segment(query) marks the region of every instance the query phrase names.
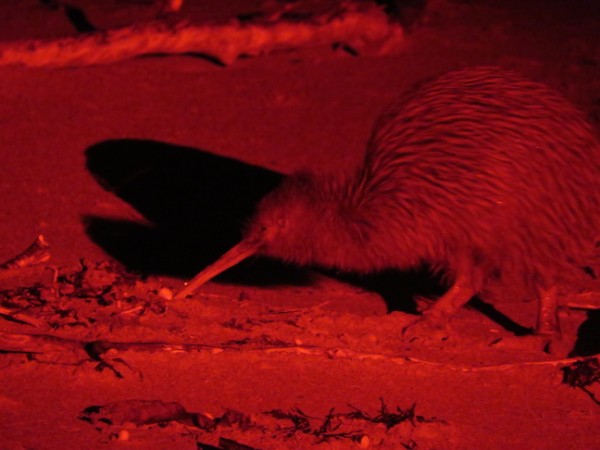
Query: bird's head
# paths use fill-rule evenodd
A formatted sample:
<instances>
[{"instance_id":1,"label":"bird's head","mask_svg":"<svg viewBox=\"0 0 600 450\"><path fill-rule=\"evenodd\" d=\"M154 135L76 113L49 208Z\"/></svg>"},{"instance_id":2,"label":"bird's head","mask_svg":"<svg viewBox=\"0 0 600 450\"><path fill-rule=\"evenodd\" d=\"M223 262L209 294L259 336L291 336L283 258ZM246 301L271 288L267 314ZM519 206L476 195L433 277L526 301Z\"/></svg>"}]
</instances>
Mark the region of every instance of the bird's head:
<instances>
[{"instance_id":1,"label":"bird's head","mask_svg":"<svg viewBox=\"0 0 600 450\"><path fill-rule=\"evenodd\" d=\"M300 174L289 177L276 189L261 200L258 205L255 213L246 226L243 235L243 239L215 262L207 267L194 277L175 297L182 298L193 293L200 286L229 268L255 254L259 254L302 263L310 262L311 243L310 238L317 221L321 219L319 209L323 202L318 199L320 193L312 176L307 174Z\"/></svg>"}]
</instances>

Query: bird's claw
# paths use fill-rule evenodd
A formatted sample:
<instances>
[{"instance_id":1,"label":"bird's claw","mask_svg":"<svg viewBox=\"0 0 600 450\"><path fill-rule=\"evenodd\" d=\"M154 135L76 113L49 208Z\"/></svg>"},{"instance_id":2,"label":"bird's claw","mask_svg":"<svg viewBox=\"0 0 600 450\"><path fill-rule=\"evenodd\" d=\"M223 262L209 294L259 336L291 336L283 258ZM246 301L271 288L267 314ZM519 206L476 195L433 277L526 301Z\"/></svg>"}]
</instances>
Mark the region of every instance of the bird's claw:
<instances>
[{"instance_id":1,"label":"bird's claw","mask_svg":"<svg viewBox=\"0 0 600 450\"><path fill-rule=\"evenodd\" d=\"M447 339L449 334L448 325L446 321L436 320L425 313L402 328L402 335L403 339L412 342L416 340L429 341L443 340Z\"/></svg>"}]
</instances>

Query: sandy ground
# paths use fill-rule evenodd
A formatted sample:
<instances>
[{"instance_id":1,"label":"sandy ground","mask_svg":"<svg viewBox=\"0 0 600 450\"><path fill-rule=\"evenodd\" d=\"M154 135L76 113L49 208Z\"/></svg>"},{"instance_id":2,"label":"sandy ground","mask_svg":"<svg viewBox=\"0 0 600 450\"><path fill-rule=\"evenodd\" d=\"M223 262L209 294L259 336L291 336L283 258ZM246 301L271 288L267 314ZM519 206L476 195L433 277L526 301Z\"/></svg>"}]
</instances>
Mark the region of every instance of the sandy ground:
<instances>
[{"instance_id":1,"label":"sandy ground","mask_svg":"<svg viewBox=\"0 0 600 450\"><path fill-rule=\"evenodd\" d=\"M355 448L488 449L600 449L600 408L585 392L563 383L564 364L512 334L516 326L531 327L535 320L535 305L504 303L494 306L513 321L480 313L481 305L463 309L452 322L452 338L408 344L397 337L406 314L399 311L398 298L431 293L428 285L386 274L348 283L350 279L258 260L247 262L202 288L192 300L168 301L169 293L237 241L242 220L252 211L253 204L285 174L302 168L348 170L360 162L373 122L379 111L416 81L449 69L486 64L511 68L560 90L600 127L600 8L592 1L431 1L419 15L413 9L404 47L391 55L356 55L329 48L293 50L239 60L225 68L193 56L148 56L107 65L58 69L0 66L1 218L0 260L7 260L25 248L41 232L49 242L52 258L46 263L0 279L2 306L23 309L39 326L2 319L0 406L0 449L201 448L237 448L220 437L257 449ZM71 23L49 2L22 0L0 4L0 41L76 35ZM121 26L153 17L156 9L147 1L106 0L74 2L98 28ZM188 2L180 14L198 23L276 7L279 2ZM573 347L579 323L598 330L597 314L564 309L565 326ZM127 400L154 401L156 423L149 424L131 414L150 405ZM178 423L160 415L176 401L189 413ZM217 420L210 426L198 426L198 418ZM599 352L596 332L590 352ZM231 409L236 419L222 418Z\"/></svg>"}]
</instances>

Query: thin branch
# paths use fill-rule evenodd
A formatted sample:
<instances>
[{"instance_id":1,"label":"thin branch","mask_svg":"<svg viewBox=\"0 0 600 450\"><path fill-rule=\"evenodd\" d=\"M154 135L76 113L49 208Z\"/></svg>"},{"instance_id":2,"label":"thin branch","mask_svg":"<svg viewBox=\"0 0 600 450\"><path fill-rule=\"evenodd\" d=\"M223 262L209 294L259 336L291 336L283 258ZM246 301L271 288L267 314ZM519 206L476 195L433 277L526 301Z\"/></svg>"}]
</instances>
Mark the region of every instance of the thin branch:
<instances>
[{"instance_id":1,"label":"thin branch","mask_svg":"<svg viewBox=\"0 0 600 450\"><path fill-rule=\"evenodd\" d=\"M47 41L33 40L4 43L0 45L0 65L20 64L30 67L59 67L106 64L143 55L158 54L202 54L226 64L230 64L242 55L254 56L268 53L280 49L311 47L343 43L359 51L368 46L375 46L382 52L389 52L403 42L403 31L399 23L392 23L381 9L375 6L364 8L353 7L334 14L320 16L308 21L279 20L270 22L247 23L236 20L226 24L209 24L195 25L185 22L171 24L167 21L154 21L106 31L83 34L73 37Z\"/></svg>"}]
</instances>

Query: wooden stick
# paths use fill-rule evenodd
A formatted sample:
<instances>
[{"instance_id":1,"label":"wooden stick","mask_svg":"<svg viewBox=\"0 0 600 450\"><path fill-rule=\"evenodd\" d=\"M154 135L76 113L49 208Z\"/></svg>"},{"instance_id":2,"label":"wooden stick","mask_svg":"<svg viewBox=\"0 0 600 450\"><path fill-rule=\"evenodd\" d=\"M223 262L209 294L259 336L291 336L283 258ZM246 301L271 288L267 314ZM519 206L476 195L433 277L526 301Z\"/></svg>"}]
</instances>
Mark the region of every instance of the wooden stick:
<instances>
[{"instance_id":1,"label":"wooden stick","mask_svg":"<svg viewBox=\"0 0 600 450\"><path fill-rule=\"evenodd\" d=\"M33 243L29 247L19 254L0 265L0 271L7 271L26 267L48 261L50 258L49 245L46 241L43 235L39 235Z\"/></svg>"},{"instance_id":2,"label":"wooden stick","mask_svg":"<svg viewBox=\"0 0 600 450\"><path fill-rule=\"evenodd\" d=\"M155 21L107 31L84 34L78 36L48 41L34 40L11 42L0 44L0 65L20 64L30 67L60 67L105 64L149 54L199 54L206 55L225 64L230 64L241 55L257 56L277 50L344 43L358 49L374 44L378 46L380 52L389 52L403 42L403 31L399 24L390 22L384 12L376 6L361 9L343 10L337 14L321 16L305 22L281 21L254 23L247 23L236 20L226 24L213 24L193 25L186 22L179 22L173 25L165 21Z\"/></svg>"},{"instance_id":3,"label":"wooden stick","mask_svg":"<svg viewBox=\"0 0 600 450\"><path fill-rule=\"evenodd\" d=\"M23 313L16 311L0 306L0 314L16 321L20 322L36 327L42 326L42 321Z\"/></svg>"},{"instance_id":4,"label":"wooden stick","mask_svg":"<svg viewBox=\"0 0 600 450\"><path fill-rule=\"evenodd\" d=\"M269 345L249 346L228 344L222 346L198 343L132 342L93 341L89 342L41 334L24 334L6 333L0 331L0 350L35 354L65 351L73 352L75 349L80 354L84 348L91 361L103 361L103 355L112 349L120 351L153 352L159 351L175 353L186 352L200 352L205 351L213 353L230 352L247 352L268 354L279 353L285 353L316 357L323 357L329 359L351 358L355 360L368 360L385 361L401 365L410 364L431 365L451 370L464 372L501 371L534 366L562 366L591 358L598 358L600 355L576 357L554 360L522 361L524 362L492 364L481 366L473 366L423 360L407 356L387 354L358 352L348 349L316 346L278 345Z\"/></svg>"},{"instance_id":5,"label":"wooden stick","mask_svg":"<svg viewBox=\"0 0 600 450\"><path fill-rule=\"evenodd\" d=\"M0 265L0 279L9 277L26 267L32 266L47 261L50 257L49 246L43 236L39 235L33 243L29 247L19 254ZM28 324L38 328L43 323L39 320L26 314L0 306L0 314L16 321Z\"/></svg>"}]
</instances>

